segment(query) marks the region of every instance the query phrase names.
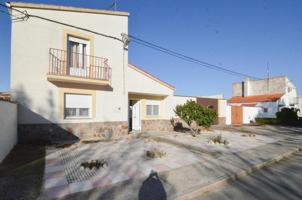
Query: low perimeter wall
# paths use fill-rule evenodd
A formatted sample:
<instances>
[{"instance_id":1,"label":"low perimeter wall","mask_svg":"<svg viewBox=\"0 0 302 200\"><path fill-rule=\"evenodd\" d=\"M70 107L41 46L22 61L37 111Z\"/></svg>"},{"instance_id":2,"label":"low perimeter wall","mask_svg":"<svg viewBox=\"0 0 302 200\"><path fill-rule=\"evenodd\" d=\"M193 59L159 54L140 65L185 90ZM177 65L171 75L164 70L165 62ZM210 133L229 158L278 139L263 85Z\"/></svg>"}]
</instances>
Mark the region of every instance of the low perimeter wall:
<instances>
[{"instance_id":1,"label":"low perimeter wall","mask_svg":"<svg viewBox=\"0 0 302 200\"><path fill-rule=\"evenodd\" d=\"M0 162L2 162L4 158L8 155L17 142L17 104L5 101L0 101Z\"/></svg>"}]
</instances>

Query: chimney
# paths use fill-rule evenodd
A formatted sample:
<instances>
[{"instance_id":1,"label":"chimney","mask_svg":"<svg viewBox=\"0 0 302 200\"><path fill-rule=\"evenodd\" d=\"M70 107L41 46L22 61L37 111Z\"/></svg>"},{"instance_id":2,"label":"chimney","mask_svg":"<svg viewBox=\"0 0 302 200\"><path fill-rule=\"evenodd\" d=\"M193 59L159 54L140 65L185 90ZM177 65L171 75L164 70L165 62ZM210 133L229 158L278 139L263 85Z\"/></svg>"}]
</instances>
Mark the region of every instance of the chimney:
<instances>
[{"instance_id":1,"label":"chimney","mask_svg":"<svg viewBox=\"0 0 302 200\"><path fill-rule=\"evenodd\" d=\"M245 80L241 82L241 87L242 91L241 94L242 92L242 97L249 96L250 94L249 90L250 84L250 78L246 77L248 78L243 79Z\"/></svg>"},{"instance_id":2,"label":"chimney","mask_svg":"<svg viewBox=\"0 0 302 200\"><path fill-rule=\"evenodd\" d=\"M243 80L241 83L242 87L241 85L242 93L242 97L246 96L245 95L245 82Z\"/></svg>"},{"instance_id":3,"label":"chimney","mask_svg":"<svg viewBox=\"0 0 302 200\"><path fill-rule=\"evenodd\" d=\"M250 94L250 90L249 92L250 88L250 78L246 77L248 78L245 78L244 83L244 96L249 96Z\"/></svg>"}]
</instances>

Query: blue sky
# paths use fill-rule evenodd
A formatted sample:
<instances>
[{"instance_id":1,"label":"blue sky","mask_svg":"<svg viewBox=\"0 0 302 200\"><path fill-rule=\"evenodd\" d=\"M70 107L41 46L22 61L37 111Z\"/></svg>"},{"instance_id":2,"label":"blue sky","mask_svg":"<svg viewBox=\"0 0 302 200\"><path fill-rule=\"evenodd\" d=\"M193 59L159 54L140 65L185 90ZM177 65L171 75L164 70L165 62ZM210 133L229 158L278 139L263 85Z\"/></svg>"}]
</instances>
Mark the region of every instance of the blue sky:
<instances>
[{"instance_id":1,"label":"blue sky","mask_svg":"<svg viewBox=\"0 0 302 200\"><path fill-rule=\"evenodd\" d=\"M296 85L300 95L302 88L302 75L301 71L302 63L302 1L298 0L285 1L271 0L255 0L251 1L243 0L154 0L118 0L118 10L130 11L129 24L129 33L146 40L213 64L258 77L266 76L266 66L269 61L271 75L287 75ZM188 95L208 95L222 93L228 98L231 94L231 84L236 81L240 81L242 77L234 76L202 67L161 53L131 42L129 49L129 62L139 66L176 87L175 94ZM10 18L0 12L0 91L9 91L10 43ZM31 0L26 2L34 2L105 9L111 4L112 0L75 0L71 1L53 0L43 0L35 1Z\"/></svg>"}]
</instances>

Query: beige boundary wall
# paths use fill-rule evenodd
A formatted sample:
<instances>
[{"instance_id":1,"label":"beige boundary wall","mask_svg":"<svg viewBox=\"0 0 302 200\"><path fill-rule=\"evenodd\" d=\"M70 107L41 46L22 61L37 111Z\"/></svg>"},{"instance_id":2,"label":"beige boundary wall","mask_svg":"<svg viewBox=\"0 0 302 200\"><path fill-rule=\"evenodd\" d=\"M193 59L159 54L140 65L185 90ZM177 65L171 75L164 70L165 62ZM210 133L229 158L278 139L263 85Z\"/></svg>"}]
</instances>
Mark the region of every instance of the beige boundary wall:
<instances>
[{"instance_id":1,"label":"beige boundary wall","mask_svg":"<svg viewBox=\"0 0 302 200\"><path fill-rule=\"evenodd\" d=\"M8 155L17 142L17 104L9 102L4 101L0 101L0 162L2 162L4 158Z\"/></svg>"}]
</instances>

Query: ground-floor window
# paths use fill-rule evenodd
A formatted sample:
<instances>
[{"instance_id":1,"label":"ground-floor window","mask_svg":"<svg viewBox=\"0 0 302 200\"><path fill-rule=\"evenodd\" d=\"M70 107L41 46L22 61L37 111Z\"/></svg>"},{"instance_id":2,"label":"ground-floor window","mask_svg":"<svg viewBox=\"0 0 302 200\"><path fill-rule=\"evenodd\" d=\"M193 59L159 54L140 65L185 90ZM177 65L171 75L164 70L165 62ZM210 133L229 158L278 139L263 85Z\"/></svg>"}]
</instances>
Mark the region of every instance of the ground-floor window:
<instances>
[{"instance_id":1,"label":"ground-floor window","mask_svg":"<svg viewBox=\"0 0 302 200\"><path fill-rule=\"evenodd\" d=\"M91 95L71 94L65 94L65 100L64 115L66 119L73 118L89 118L91 117L92 103L92 97Z\"/></svg>"},{"instance_id":2,"label":"ground-floor window","mask_svg":"<svg viewBox=\"0 0 302 200\"><path fill-rule=\"evenodd\" d=\"M147 100L146 103L146 115L149 116L158 116L160 113L160 101L154 100Z\"/></svg>"}]
</instances>

